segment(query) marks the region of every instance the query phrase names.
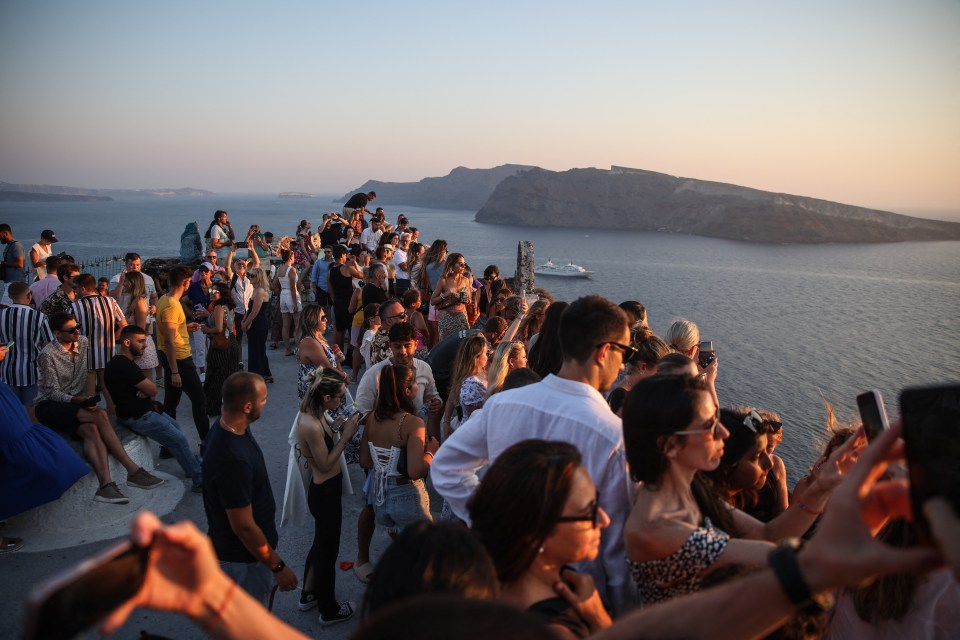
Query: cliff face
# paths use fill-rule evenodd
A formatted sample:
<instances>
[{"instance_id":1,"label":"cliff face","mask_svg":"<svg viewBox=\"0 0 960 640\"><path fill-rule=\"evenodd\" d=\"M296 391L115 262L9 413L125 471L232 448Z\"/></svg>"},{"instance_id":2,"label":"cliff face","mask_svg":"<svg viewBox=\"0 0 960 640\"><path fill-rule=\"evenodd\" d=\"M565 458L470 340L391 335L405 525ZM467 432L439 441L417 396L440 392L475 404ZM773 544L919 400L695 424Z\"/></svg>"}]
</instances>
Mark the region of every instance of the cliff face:
<instances>
[{"instance_id":1,"label":"cliff face","mask_svg":"<svg viewBox=\"0 0 960 640\"><path fill-rule=\"evenodd\" d=\"M386 182L371 180L346 194L340 201L344 202L355 193L373 191L377 193L378 199L374 206L380 202L411 206L476 210L482 207L496 187L504 179L531 168L523 165L506 164L489 169L470 169L463 167L456 167L446 176L425 178L417 182L408 183Z\"/></svg>"},{"instance_id":2,"label":"cliff face","mask_svg":"<svg viewBox=\"0 0 960 640\"><path fill-rule=\"evenodd\" d=\"M614 167L610 170L581 169L559 172L534 169L503 179L477 214L478 222L531 226L592 227L683 233L743 241L805 243L832 242L885 242L915 240L960 240L960 223L935 221L793 195L762 191L734 185L683 178L647 171Z\"/></svg>"}]
</instances>

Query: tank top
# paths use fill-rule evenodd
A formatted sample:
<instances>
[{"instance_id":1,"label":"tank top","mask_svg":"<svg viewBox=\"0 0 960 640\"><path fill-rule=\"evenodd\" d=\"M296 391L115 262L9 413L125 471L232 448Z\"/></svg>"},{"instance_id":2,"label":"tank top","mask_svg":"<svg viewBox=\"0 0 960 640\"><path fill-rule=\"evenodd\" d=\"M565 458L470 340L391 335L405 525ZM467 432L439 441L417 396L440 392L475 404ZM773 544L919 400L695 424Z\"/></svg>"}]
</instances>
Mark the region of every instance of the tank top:
<instances>
[{"instance_id":1,"label":"tank top","mask_svg":"<svg viewBox=\"0 0 960 640\"><path fill-rule=\"evenodd\" d=\"M353 277L342 275L340 268L341 264L331 265L329 272L330 276L330 282L332 290L336 299L345 301L349 301L353 291Z\"/></svg>"}]
</instances>

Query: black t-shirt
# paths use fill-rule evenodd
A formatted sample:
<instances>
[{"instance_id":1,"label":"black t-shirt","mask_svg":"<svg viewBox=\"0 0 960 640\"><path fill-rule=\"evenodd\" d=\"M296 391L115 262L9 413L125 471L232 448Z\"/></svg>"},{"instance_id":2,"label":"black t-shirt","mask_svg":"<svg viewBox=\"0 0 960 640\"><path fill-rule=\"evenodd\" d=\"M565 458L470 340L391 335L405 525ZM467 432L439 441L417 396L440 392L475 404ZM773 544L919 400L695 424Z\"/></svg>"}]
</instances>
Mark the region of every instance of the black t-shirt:
<instances>
[{"instance_id":1,"label":"black t-shirt","mask_svg":"<svg viewBox=\"0 0 960 640\"><path fill-rule=\"evenodd\" d=\"M387 296L386 291L374 284L366 284L361 292L363 306L373 303L381 304L387 300Z\"/></svg>"},{"instance_id":2,"label":"black t-shirt","mask_svg":"<svg viewBox=\"0 0 960 640\"><path fill-rule=\"evenodd\" d=\"M249 428L242 437L223 429L219 419L212 424L205 443L205 453L202 461L204 506L208 523L208 534L220 561L249 563L259 560L249 553L230 525L226 510L251 506L255 523L261 530L272 547L276 549L278 537L275 521L276 507L262 451Z\"/></svg>"},{"instance_id":3,"label":"black t-shirt","mask_svg":"<svg viewBox=\"0 0 960 640\"><path fill-rule=\"evenodd\" d=\"M134 361L122 355L116 355L107 364L104 371L104 383L116 406L116 413L118 418L139 418L149 411L153 411L153 405L151 399L137 397L136 385L146 378Z\"/></svg>"},{"instance_id":4,"label":"black t-shirt","mask_svg":"<svg viewBox=\"0 0 960 640\"><path fill-rule=\"evenodd\" d=\"M430 351L426 361L431 367L435 381L437 378L444 379L449 378L452 373L453 363L460 344L467 337L480 333L479 329L470 329L466 330L462 330L443 339Z\"/></svg>"},{"instance_id":5,"label":"black t-shirt","mask_svg":"<svg viewBox=\"0 0 960 640\"><path fill-rule=\"evenodd\" d=\"M343 206L355 209L360 209L365 208L369 201L367 194L361 193L357 193L352 196Z\"/></svg>"},{"instance_id":6,"label":"black t-shirt","mask_svg":"<svg viewBox=\"0 0 960 640\"><path fill-rule=\"evenodd\" d=\"M322 247L331 247L337 245L343 234L343 224L338 221L329 225L325 230L320 233Z\"/></svg>"}]
</instances>

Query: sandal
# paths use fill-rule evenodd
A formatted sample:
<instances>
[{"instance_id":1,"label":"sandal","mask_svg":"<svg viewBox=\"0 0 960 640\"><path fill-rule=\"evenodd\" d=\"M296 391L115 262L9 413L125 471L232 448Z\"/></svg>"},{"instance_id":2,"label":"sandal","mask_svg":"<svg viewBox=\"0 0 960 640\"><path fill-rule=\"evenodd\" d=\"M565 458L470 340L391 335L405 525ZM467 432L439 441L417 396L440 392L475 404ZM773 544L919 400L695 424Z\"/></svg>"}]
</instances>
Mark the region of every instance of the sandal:
<instances>
[{"instance_id":1,"label":"sandal","mask_svg":"<svg viewBox=\"0 0 960 640\"><path fill-rule=\"evenodd\" d=\"M14 537L2 537L0 540L0 554L5 553L13 552L23 547L24 543L23 539Z\"/></svg>"},{"instance_id":2,"label":"sandal","mask_svg":"<svg viewBox=\"0 0 960 640\"><path fill-rule=\"evenodd\" d=\"M369 583L374 572L374 567L369 561L358 566L356 564L353 568L354 573L359 580L364 583Z\"/></svg>"}]
</instances>

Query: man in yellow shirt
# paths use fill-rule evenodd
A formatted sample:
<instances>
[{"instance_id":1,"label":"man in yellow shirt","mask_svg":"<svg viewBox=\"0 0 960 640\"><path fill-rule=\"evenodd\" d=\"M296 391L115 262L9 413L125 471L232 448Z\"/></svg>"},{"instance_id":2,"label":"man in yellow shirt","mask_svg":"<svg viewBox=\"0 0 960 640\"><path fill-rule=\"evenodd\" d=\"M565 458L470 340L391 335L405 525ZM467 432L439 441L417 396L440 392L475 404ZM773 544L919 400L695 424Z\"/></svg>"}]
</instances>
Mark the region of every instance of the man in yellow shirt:
<instances>
[{"instance_id":1,"label":"man in yellow shirt","mask_svg":"<svg viewBox=\"0 0 960 640\"><path fill-rule=\"evenodd\" d=\"M186 316L180 301L190 284L191 270L183 264L172 269L169 274L170 291L159 299L156 316L158 331L158 355L164 370L164 412L176 421L176 410L184 391L190 397L193 419L200 439L201 451L209 428L206 415L205 396L202 383L192 357L189 333L199 330L200 326L197 322L186 323Z\"/></svg>"}]
</instances>

